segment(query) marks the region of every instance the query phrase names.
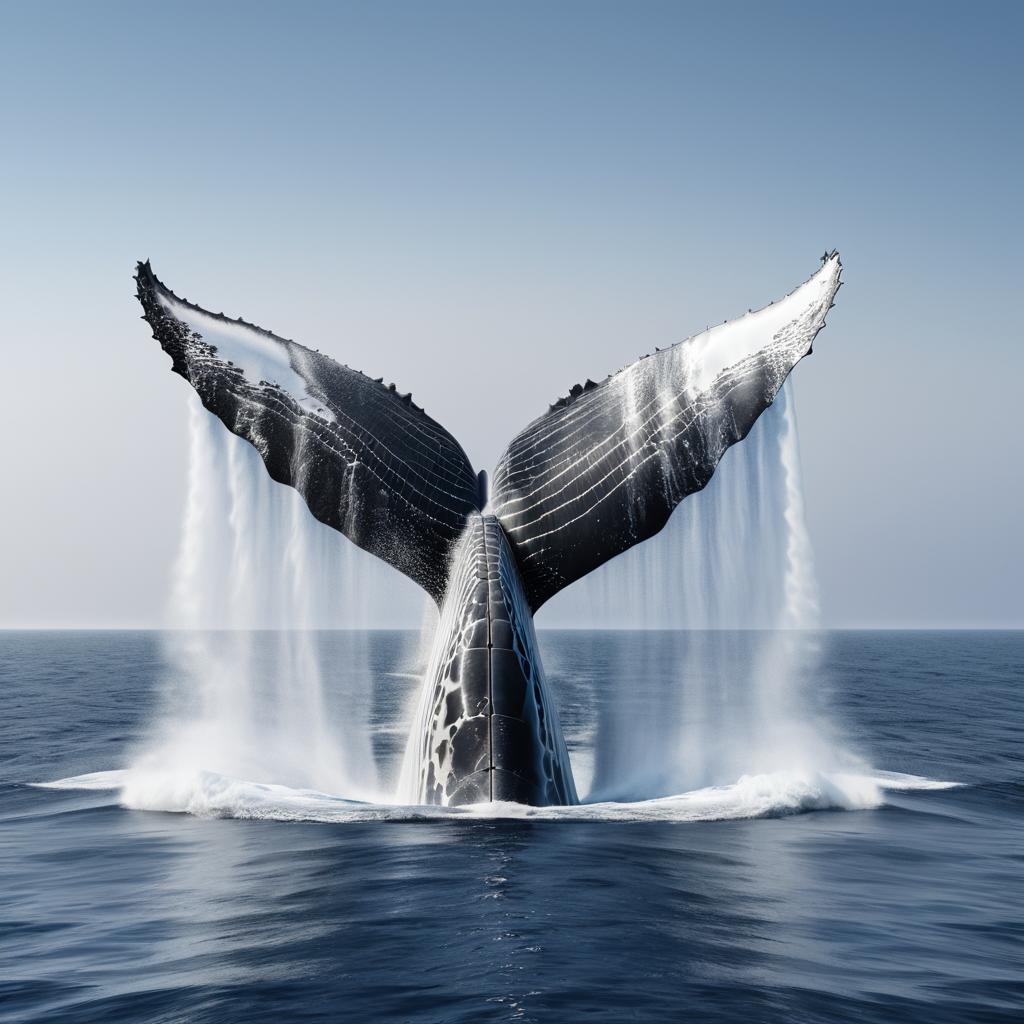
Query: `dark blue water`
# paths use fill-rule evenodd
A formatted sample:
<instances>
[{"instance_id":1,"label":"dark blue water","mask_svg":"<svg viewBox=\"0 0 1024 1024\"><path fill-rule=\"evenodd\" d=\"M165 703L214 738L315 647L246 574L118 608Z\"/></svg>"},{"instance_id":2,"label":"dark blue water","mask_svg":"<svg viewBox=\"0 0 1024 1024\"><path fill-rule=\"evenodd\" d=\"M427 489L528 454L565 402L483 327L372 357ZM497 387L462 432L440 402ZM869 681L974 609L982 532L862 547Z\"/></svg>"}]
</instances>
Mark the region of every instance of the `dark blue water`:
<instances>
[{"instance_id":1,"label":"dark blue water","mask_svg":"<svg viewBox=\"0 0 1024 1024\"><path fill-rule=\"evenodd\" d=\"M0 1019L14 1021L780 1021L1020 1021L1024 1012L1024 767L1024 633L836 633L823 636L827 695L834 718L874 767L963 783L953 790L889 792L880 808L713 822L628 822L465 819L326 823L215 819L121 808L117 793L40 789L29 784L121 766L152 714L167 641L154 633L0 633ZM678 635L546 633L541 642L569 738L592 733L588 724L614 718L620 702L643 699L643 685L618 678L624 654L650 668L674 656ZM387 673L407 639L383 632L370 635L370 667L380 681L374 722L385 724L406 692ZM375 741L382 761L394 760L400 739L382 727ZM328 653L343 660L348 637L324 635Z\"/></svg>"}]
</instances>

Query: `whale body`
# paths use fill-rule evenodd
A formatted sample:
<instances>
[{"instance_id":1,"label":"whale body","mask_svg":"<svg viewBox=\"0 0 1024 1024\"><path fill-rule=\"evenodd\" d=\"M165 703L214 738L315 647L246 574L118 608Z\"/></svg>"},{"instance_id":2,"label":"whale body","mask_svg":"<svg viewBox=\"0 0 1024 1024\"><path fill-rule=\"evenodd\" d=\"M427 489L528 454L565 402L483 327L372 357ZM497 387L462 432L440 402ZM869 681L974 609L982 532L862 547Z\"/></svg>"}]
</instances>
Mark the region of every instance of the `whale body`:
<instances>
[{"instance_id":1,"label":"whale body","mask_svg":"<svg viewBox=\"0 0 1024 1024\"><path fill-rule=\"evenodd\" d=\"M811 279L777 302L640 359L602 381L577 385L512 440L496 467L491 494L455 439L397 388L247 322L215 314L176 296L157 279L148 261L136 267L137 294L155 338L210 412L257 449L272 479L297 489L314 516L417 582L439 606L440 620L406 755L412 766L410 800L447 806L500 800L542 806L577 802L572 771L555 704L545 680L532 618L546 600L600 565L660 531L681 501L706 486L726 449L744 438L798 361L808 354L841 285L839 253L831 252Z\"/></svg>"}]
</instances>

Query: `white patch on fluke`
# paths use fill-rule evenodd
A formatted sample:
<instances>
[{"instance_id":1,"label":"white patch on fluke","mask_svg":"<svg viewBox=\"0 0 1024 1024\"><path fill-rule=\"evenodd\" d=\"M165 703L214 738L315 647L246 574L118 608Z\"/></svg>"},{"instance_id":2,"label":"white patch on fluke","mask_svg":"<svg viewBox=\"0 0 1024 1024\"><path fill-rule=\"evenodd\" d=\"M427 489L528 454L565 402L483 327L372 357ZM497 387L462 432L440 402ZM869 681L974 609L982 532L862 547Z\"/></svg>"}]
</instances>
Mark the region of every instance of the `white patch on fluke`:
<instances>
[{"instance_id":1,"label":"white patch on fluke","mask_svg":"<svg viewBox=\"0 0 1024 1024\"><path fill-rule=\"evenodd\" d=\"M805 311L818 305L835 290L841 269L838 257L834 256L824 262L821 268L807 281L781 300L729 322L715 327L687 342L681 347L693 369L692 386L698 391L708 388L719 374L755 354L764 347L766 337L775 337L804 315Z\"/></svg>"},{"instance_id":2,"label":"white patch on fluke","mask_svg":"<svg viewBox=\"0 0 1024 1024\"><path fill-rule=\"evenodd\" d=\"M216 318L158 291L158 301L171 314L201 336L206 343L215 347L217 357L238 367L251 385L258 386L261 381L280 386L305 410L331 422L335 417L322 401L309 393L306 382L293 367L288 344L245 324Z\"/></svg>"}]
</instances>

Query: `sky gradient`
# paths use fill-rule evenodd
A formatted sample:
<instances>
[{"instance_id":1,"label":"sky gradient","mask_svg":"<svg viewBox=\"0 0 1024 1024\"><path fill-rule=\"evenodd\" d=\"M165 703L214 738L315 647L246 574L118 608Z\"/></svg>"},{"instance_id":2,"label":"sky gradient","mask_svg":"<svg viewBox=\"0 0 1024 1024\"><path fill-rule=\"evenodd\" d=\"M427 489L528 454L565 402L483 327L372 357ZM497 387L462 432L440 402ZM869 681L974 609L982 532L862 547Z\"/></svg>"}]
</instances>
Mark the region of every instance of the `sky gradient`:
<instances>
[{"instance_id":1,"label":"sky gradient","mask_svg":"<svg viewBox=\"0 0 1024 1024\"><path fill-rule=\"evenodd\" d=\"M1 290L5 308L0 626L142 626L162 623L185 488L187 390L140 320L130 275L144 257L177 294L292 337L406 389L461 441L474 465L491 470L507 440L578 379L599 378L646 352L781 296L812 273L824 248L842 251L845 285L812 357L796 370L806 502L827 626L1024 626L1020 391L1024 368L1019 322L1022 155L1021 4L416 4L0 4Z\"/></svg>"}]
</instances>

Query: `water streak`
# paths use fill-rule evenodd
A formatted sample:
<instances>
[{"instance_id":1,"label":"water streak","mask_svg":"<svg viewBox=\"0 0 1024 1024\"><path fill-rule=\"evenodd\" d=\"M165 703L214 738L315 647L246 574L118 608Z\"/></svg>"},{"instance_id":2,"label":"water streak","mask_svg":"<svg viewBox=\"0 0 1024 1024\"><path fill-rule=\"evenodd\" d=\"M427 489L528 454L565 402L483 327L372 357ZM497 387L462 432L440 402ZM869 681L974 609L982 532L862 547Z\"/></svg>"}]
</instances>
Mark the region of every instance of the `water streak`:
<instances>
[{"instance_id":1,"label":"water streak","mask_svg":"<svg viewBox=\"0 0 1024 1024\"><path fill-rule=\"evenodd\" d=\"M175 569L171 615L174 626L184 631L166 645L167 673L163 699L147 740L135 757L126 791L165 792L170 803L199 788L198 779L207 773L371 799L380 795L368 724L371 695L365 685L365 665L322 665L318 629L369 626L371 617L406 602L417 608L421 600L416 589L374 563L371 557L313 519L297 492L272 483L252 447L224 431L220 423L193 401L189 409L190 470L180 552Z\"/></svg>"}]
</instances>

